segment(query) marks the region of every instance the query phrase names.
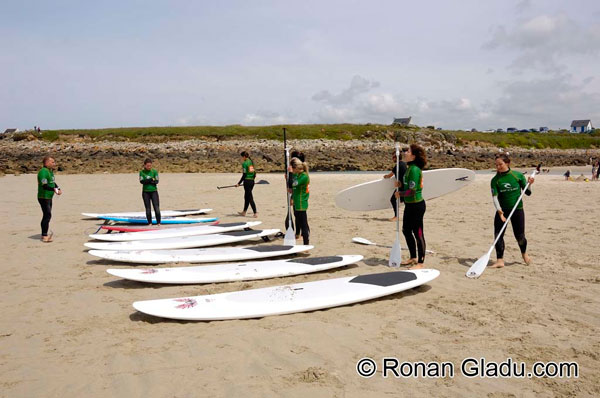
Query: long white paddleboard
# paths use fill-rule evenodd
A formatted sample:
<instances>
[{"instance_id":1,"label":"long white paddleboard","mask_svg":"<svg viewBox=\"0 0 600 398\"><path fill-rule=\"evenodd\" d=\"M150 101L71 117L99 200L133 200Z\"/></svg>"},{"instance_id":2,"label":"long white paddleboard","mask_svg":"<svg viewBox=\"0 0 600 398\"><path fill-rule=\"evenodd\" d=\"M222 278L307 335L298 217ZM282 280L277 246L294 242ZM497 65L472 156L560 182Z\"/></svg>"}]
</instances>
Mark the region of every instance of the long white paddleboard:
<instances>
[{"instance_id":1,"label":"long white paddleboard","mask_svg":"<svg viewBox=\"0 0 600 398\"><path fill-rule=\"evenodd\" d=\"M362 255L338 255L340 256L314 257L280 260L257 261L241 263L227 263L215 265L208 265L185 267L139 269L107 269L109 274L126 279L142 282L168 284L197 284L242 281L291 276L322 271L340 267L355 263L363 259Z\"/></svg>"},{"instance_id":2,"label":"long white paddleboard","mask_svg":"<svg viewBox=\"0 0 600 398\"><path fill-rule=\"evenodd\" d=\"M267 230L247 230L227 232L221 234L203 235L148 240L144 240L120 242L88 242L84 244L87 248L102 250L150 250L173 249L180 249L202 247L215 246L228 244L264 237L268 237L276 234L281 231L278 229L269 229Z\"/></svg>"},{"instance_id":3,"label":"long white paddleboard","mask_svg":"<svg viewBox=\"0 0 600 398\"><path fill-rule=\"evenodd\" d=\"M201 235L216 234L225 232L242 230L248 228L254 227L262 223L259 221L249 222L227 223L216 225L206 225L181 227L149 231L112 234L92 234L88 236L92 239L114 242L142 240L149 240L190 236Z\"/></svg>"},{"instance_id":4,"label":"long white paddleboard","mask_svg":"<svg viewBox=\"0 0 600 398\"><path fill-rule=\"evenodd\" d=\"M217 320L254 318L315 310L351 304L393 294L416 287L429 282L439 276L439 271L432 269L402 271L363 275L257 289L201 296L133 302L133 307L140 312L159 317L183 320Z\"/></svg>"},{"instance_id":5,"label":"long white paddleboard","mask_svg":"<svg viewBox=\"0 0 600 398\"><path fill-rule=\"evenodd\" d=\"M124 218L135 217L145 217L147 213L143 212L115 212L111 213L81 213L83 216L91 218L113 217ZM213 210L209 208L204 209L177 210L161 210L161 216L166 217L174 217L203 214L207 214ZM151 213L154 215L154 212Z\"/></svg>"},{"instance_id":6,"label":"long white paddleboard","mask_svg":"<svg viewBox=\"0 0 600 398\"><path fill-rule=\"evenodd\" d=\"M307 245L286 246L278 245L261 245L241 248L236 247L193 249L161 250L123 251L93 250L87 251L91 255L105 259L116 261L125 262L147 264L156 264L181 262L200 263L234 261L241 261L264 258L284 256L294 254L312 249L315 246Z\"/></svg>"},{"instance_id":7,"label":"long white paddleboard","mask_svg":"<svg viewBox=\"0 0 600 398\"><path fill-rule=\"evenodd\" d=\"M177 217L161 217L161 224L190 224L203 223L217 221L219 218L199 218ZM136 224L147 224L147 220L145 216L141 217L112 217L103 215L98 217L98 218L109 221L129 223ZM152 224L158 224L155 218L152 219Z\"/></svg>"},{"instance_id":8,"label":"long white paddleboard","mask_svg":"<svg viewBox=\"0 0 600 398\"><path fill-rule=\"evenodd\" d=\"M357 211L367 211L387 209L391 208L390 199L395 189L394 185L395 179L391 178L389 179L382 179L365 183L350 187L339 192L335 198L335 202L338 207L348 210ZM423 188L422 195L425 200L433 199L453 192L465 187L475 180L475 172L471 170L459 168L451 168L423 171Z\"/></svg>"}]
</instances>

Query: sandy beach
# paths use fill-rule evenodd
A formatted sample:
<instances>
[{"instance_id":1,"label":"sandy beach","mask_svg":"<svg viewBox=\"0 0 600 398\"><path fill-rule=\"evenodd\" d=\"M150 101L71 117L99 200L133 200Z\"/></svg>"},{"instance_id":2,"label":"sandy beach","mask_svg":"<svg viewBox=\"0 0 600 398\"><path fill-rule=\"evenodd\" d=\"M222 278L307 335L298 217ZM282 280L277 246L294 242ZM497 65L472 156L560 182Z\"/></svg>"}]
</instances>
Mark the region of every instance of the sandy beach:
<instances>
[{"instance_id":1,"label":"sandy beach","mask_svg":"<svg viewBox=\"0 0 600 398\"><path fill-rule=\"evenodd\" d=\"M312 173L309 217L313 255L362 254L365 259L354 266L330 272L249 282L178 286L150 285L120 280L104 272L107 268L127 265L98 260L87 254L83 244L100 223L81 217L80 212L143 211L137 174L93 174L62 175L55 177L65 194L55 199L51 225L55 241L48 245L39 241L41 212L36 199L36 175L1 176L0 212L4 227L1 245L0 397L174 397L219 396L362 397L366 396L457 397L600 397L600 248L598 240L600 213L600 182L567 182L558 175L540 175L525 202L527 236L533 264L525 267L509 226L506 236L505 269L488 269L478 281L464 277L469 265L488 250L493 241L493 208L488 185L493 174L477 176L476 181L465 189L428 202L424 221L427 246L436 253L427 257L426 266L440 270L440 278L418 288L378 300L326 310L248 320L208 322L184 322L164 320L138 313L130 306L134 301L224 292L368 273L387 272L389 249L353 244L351 238L360 236L385 245L394 242L396 225L388 221L393 211L348 212L335 206L333 196L342 188L375 179L375 175ZM225 222L241 221L242 188L217 190L216 186L236 183L240 174L161 174L159 189L162 209L213 208L213 214ZM468 378L460 374L460 363L469 356L499 362L510 358L532 365L537 361L573 361L579 364L579 378ZM371 378L361 378L356 371L357 360L368 356L380 364L383 357L395 357L402 361L450 361L456 366L454 378L383 378L380 370ZM256 185L254 192L263 228L282 228L286 210L282 175L258 174L271 185Z\"/></svg>"}]
</instances>

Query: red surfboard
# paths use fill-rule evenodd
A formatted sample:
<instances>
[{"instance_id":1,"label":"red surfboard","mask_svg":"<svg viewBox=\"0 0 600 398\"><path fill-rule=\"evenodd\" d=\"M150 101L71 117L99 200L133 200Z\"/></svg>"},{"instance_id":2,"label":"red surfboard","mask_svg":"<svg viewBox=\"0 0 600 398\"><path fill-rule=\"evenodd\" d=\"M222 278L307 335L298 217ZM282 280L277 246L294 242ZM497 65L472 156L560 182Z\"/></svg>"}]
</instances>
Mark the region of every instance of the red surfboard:
<instances>
[{"instance_id":1,"label":"red surfboard","mask_svg":"<svg viewBox=\"0 0 600 398\"><path fill-rule=\"evenodd\" d=\"M118 226L108 225L104 225L100 228L109 231L109 233L113 231L118 232L138 232L149 231L158 230L161 228L142 228L130 227ZM215 225L219 224L219 220L214 222L205 224L206 225Z\"/></svg>"}]
</instances>

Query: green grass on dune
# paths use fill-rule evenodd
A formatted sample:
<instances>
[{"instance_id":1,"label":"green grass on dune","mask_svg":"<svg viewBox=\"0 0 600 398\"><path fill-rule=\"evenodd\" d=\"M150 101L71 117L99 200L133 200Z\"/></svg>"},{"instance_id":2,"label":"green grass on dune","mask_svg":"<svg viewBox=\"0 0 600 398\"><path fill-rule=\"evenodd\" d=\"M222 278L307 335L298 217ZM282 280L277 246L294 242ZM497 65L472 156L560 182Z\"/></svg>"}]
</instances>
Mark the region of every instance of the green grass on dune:
<instances>
[{"instance_id":1,"label":"green grass on dune","mask_svg":"<svg viewBox=\"0 0 600 398\"><path fill-rule=\"evenodd\" d=\"M224 139L244 138L278 140L283 140L282 128L286 126L289 139L320 139L343 140L359 139L372 140L390 140L396 132L417 132L451 134L457 138L459 145L470 143L486 143L500 147L514 147L548 149L587 149L600 148L600 131L590 134L577 134L553 132L545 133L488 133L445 130L439 131L417 127L400 127L376 124L306 124L302 125L244 126L240 125L220 126L160 127L142 127L64 130L50 130L42 132L41 138L48 141L55 141L62 137L73 136L89 137L95 140L127 140L147 142L160 142L193 138Z\"/></svg>"}]
</instances>

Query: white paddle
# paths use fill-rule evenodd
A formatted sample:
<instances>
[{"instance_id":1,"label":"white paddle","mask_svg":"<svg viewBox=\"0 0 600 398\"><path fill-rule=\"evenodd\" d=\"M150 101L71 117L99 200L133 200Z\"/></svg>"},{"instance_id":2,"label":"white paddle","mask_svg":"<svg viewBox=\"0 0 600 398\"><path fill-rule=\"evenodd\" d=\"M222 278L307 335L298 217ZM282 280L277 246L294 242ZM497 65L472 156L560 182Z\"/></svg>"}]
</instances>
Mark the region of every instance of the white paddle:
<instances>
[{"instance_id":1,"label":"white paddle","mask_svg":"<svg viewBox=\"0 0 600 398\"><path fill-rule=\"evenodd\" d=\"M495 247L495 245L502 235L507 226L509 221L519 204L528 188L530 184L528 182L525 187L515 205L507 218L493 243L488 252L478 259L469 269L466 274L467 277L472 278L476 278L480 277L485 270L489 262L491 254ZM531 178L535 178L535 175L539 173L541 164L532 172Z\"/></svg>"},{"instance_id":2,"label":"white paddle","mask_svg":"<svg viewBox=\"0 0 600 398\"><path fill-rule=\"evenodd\" d=\"M295 246L295 234L294 230L292 226L292 221L290 199L290 194L288 191L288 183L286 178L286 193L287 199L288 221L288 227L284 236L284 246ZM286 134L286 128L283 128L284 138L284 143L285 159L284 158L286 176L288 175L289 163L290 165L289 152L290 148L287 147Z\"/></svg>"},{"instance_id":3,"label":"white paddle","mask_svg":"<svg viewBox=\"0 0 600 398\"><path fill-rule=\"evenodd\" d=\"M388 245L381 245L364 238L360 237L354 237L353 239L352 237L352 242L365 245L372 245L385 248L392 248L392 246ZM425 253L431 254L435 254L435 252L431 250L427 249Z\"/></svg>"},{"instance_id":4,"label":"white paddle","mask_svg":"<svg viewBox=\"0 0 600 398\"><path fill-rule=\"evenodd\" d=\"M396 221L396 239L392 247L390 252L389 265L391 267L399 267L401 263L401 251L400 240L399 217L399 204L400 200L396 198L396 210L397 214ZM396 182L399 182L399 169L400 143L396 142L395 144L396 162ZM396 192L400 191L399 190L398 186L395 191Z\"/></svg>"}]
</instances>

